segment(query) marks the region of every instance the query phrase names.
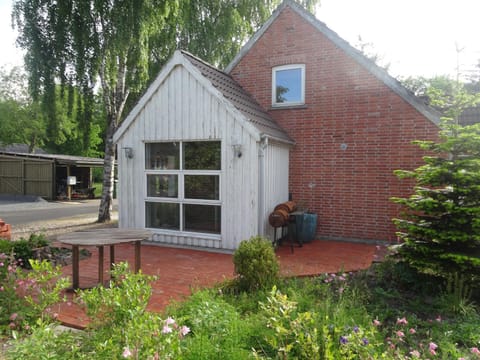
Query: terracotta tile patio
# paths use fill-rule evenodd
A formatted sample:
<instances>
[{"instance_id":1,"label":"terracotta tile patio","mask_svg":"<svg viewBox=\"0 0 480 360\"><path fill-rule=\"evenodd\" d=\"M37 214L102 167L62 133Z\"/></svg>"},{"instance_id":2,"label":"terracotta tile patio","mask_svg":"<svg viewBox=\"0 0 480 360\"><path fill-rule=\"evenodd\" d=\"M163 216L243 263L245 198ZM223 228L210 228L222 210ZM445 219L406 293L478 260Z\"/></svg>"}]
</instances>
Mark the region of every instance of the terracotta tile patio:
<instances>
[{"instance_id":1,"label":"terracotta tile patio","mask_svg":"<svg viewBox=\"0 0 480 360\"><path fill-rule=\"evenodd\" d=\"M171 300L180 300L191 293L192 289L209 286L225 279L232 278L234 271L231 254L166 247L157 245L143 244L141 251L141 268L143 273L158 276L158 280L153 283L153 292L148 308L153 311L162 311ZM278 248L276 252L280 262L282 274L288 276L311 276L327 272L350 271L368 268L378 255L379 248L374 245L333 241L317 240L306 244L302 247L295 247L292 253L289 245L284 245ZM66 325L78 328L84 328L88 323L88 318L81 308L73 303L59 305L56 310L59 314L59 320ZM80 261L80 287L86 287L95 285L98 278L98 250L93 247L87 249L92 252L92 257ZM132 265L134 253L132 244L124 244L115 247L115 255L116 261L127 261ZM63 273L69 277L72 273L72 268L69 264L63 268ZM105 259L109 258L108 246L105 250ZM105 264L105 278L108 279L108 268ZM70 298L76 295L69 293Z\"/></svg>"}]
</instances>

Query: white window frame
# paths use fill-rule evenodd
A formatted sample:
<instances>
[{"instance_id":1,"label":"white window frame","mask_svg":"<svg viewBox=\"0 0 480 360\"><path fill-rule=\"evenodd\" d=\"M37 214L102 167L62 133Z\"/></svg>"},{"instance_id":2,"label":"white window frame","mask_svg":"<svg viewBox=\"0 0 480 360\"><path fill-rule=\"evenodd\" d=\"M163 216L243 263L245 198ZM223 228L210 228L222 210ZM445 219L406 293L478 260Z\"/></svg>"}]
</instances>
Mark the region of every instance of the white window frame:
<instances>
[{"instance_id":1,"label":"white window frame","mask_svg":"<svg viewBox=\"0 0 480 360\"><path fill-rule=\"evenodd\" d=\"M179 165L180 169L145 169L144 178L144 191L145 197L144 202L172 203L179 204L180 217L179 222L179 230L166 229L160 228L150 228L156 232L172 234L188 234L189 236L198 237L220 238L223 228L220 229L220 233L204 233L196 231L184 231L184 215L183 204L200 205L212 205L220 207L221 215L221 220L223 217L222 194L220 190L222 185L222 169L216 170L184 170L183 147L183 142L205 142L212 141L220 143L220 151L222 151L222 144L220 140L186 140L184 141L175 141L180 144L179 149ZM192 199L185 197L184 178L187 175L216 175L219 179L219 198L214 200ZM178 178L178 195L176 198L168 197L156 197L148 196L148 182L147 175L176 175ZM167 143L175 142L174 141L151 141L144 144Z\"/></svg>"},{"instance_id":2,"label":"white window frame","mask_svg":"<svg viewBox=\"0 0 480 360\"><path fill-rule=\"evenodd\" d=\"M277 66L272 68L272 107L284 107L301 105L305 105L305 64L292 64L288 65ZM282 103L276 102L276 75L278 71L286 70L290 70L293 69L301 69L301 97L300 101L280 102Z\"/></svg>"}]
</instances>

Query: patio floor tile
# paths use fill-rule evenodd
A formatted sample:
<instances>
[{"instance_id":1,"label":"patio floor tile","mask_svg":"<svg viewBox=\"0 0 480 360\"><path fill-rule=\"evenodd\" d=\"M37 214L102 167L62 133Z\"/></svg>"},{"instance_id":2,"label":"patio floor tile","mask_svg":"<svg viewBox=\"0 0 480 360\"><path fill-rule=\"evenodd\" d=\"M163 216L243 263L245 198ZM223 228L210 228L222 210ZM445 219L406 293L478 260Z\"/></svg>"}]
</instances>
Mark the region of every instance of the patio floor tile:
<instances>
[{"instance_id":1,"label":"patio floor tile","mask_svg":"<svg viewBox=\"0 0 480 360\"><path fill-rule=\"evenodd\" d=\"M141 251L141 268L143 273L158 276L152 287L153 293L148 306L149 310L161 312L173 300L178 301L191 294L192 289L210 286L221 281L234 277L234 269L231 254L161 246L157 245L143 244ZM368 244L321 240L315 240L301 247L295 246L293 254L288 244L279 247L276 251L280 264L281 273L286 276L312 276L328 272L353 271L368 268L375 259L378 252L378 246ZM65 325L77 328L83 328L87 325L89 320L84 311L73 302L59 304L55 310L59 315L59 320ZM80 261L80 287L95 286L98 278L98 250L94 247L89 247L93 256ZM134 257L133 245L127 244L115 246L115 257L117 262L126 261L130 264L134 263ZM104 279L110 278L107 263L109 256L108 246L105 250L105 260ZM70 277L72 273L71 264L63 267L63 274ZM72 299L76 294L67 293L68 298Z\"/></svg>"}]
</instances>

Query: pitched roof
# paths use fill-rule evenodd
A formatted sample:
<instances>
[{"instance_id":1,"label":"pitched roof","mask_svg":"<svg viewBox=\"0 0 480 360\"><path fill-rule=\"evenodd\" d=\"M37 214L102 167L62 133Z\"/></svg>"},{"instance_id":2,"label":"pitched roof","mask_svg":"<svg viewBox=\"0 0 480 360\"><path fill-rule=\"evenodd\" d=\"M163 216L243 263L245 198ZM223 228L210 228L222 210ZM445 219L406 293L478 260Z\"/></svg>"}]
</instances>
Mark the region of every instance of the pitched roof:
<instances>
[{"instance_id":1,"label":"pitched roof","mask_svg":"<svg viewBox=\"0 0 480 360\"><path fill-rule=\"evenodd\" d=\"M249 51L267 30L285 8L289 7L314 27L337 46L356 61L362 65L371 73L423 115L438 126L440 122L440 114L435 110L428 106L407 89L397 80L389 75L387 71L375 64L375 62L366 57L363 53L352 46L313 15L293 0L284 0L277 8L272 15L267 21L244 46L241 50L226 68L224 72L230 73L233 69Z\"/></svg>"},{"instance_id":2,"label":"pitched roof","mask_svg":"<svg viewBox=\"0 0 480 360\"><path fill-rule=\"evenodd\" d=\"M192 73L202 84L210 88L213 93L224 101L229 108L245 119L247 127L259 138L262 136L266 136L272 139L291 144L295 143L289 136L276 122L230 75L225 73L187 52L177 50L169 61L162 69L156 78L141 97L114 134L113 141L118 142L125 132L130 126L141 111L149 99L154 95L156 91L163 83L173 69L177 66L182 66Z\"/></svg>"},{"instance_id":3,"label":"pitched roof","mask_svg":"<svg viewBox=\"0 0 480 360\"><path fill-rule=\"evenodd\" d=\"M279 140L291 143L295 143L292 139L264 109L259 105L257 101L240 86L231 76L207 63L200 59L185 51L180 51L201 73L204 77L208 79L215 88L220 91L225 98L238 110L259 130L261 134Z\"/></svg>"}]
</instances>

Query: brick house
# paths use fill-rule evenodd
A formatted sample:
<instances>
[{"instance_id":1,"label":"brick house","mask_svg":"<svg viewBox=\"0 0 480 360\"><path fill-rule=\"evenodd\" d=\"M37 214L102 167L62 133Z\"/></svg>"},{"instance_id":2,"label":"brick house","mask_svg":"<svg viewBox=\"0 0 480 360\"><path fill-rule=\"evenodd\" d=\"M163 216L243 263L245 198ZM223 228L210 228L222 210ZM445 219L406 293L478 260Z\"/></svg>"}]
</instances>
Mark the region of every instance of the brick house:
<instances>
[{"instance_id":1,"label":"brick house","mask_svg":"<svg viewBox=\"0 0 480 360\"><path fill-rule=\"evenodd\" d=\"M250 40L225 70L221 71L187 53L177 51L117 131L114 138L119 148L138 155L138 161L126 154L119 156L119 220L122 227L147 227L155 230L154 240L165 243L234 250L240 241L256 234L274 236L267 217L275 205L290 198L318 214L317 237L344 240L395 240L395 229L390 220L399 212L397 206L389 201L390 197L410 194L412 184L397 179L392 172L397 169L411 169L421 164L422 153L411 141L417 139L434 139L438 132L438 115L396 81L295 2L285 0ZM201 163L214 152L219 161L197 166L189 165L193 153L197 153L197 163ZM162 154L161 168L153 166L153 158L158 153Z\"/></svg>"}]
</instances>

